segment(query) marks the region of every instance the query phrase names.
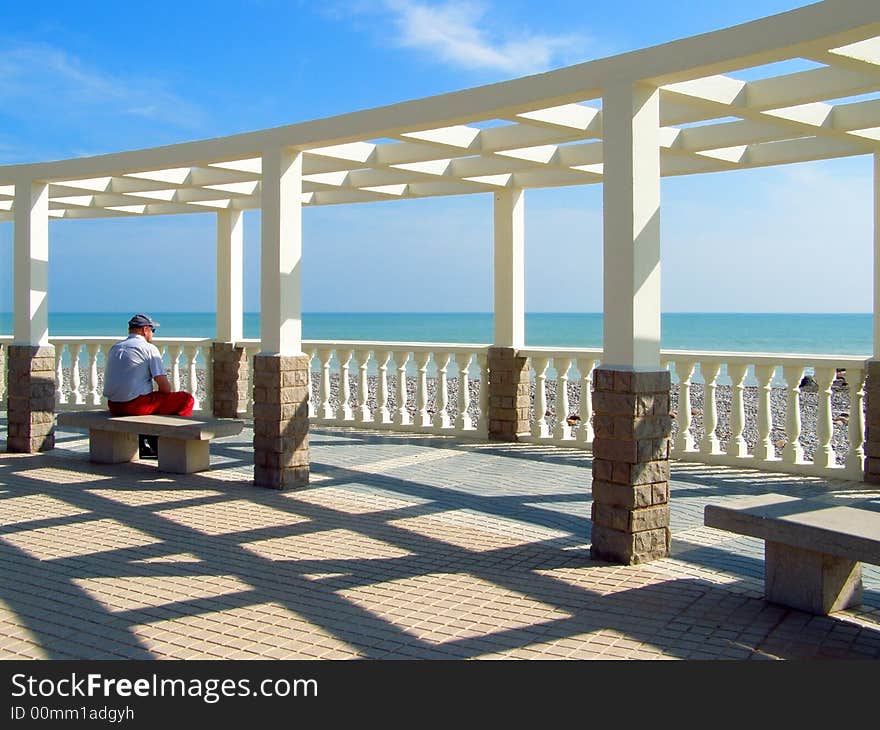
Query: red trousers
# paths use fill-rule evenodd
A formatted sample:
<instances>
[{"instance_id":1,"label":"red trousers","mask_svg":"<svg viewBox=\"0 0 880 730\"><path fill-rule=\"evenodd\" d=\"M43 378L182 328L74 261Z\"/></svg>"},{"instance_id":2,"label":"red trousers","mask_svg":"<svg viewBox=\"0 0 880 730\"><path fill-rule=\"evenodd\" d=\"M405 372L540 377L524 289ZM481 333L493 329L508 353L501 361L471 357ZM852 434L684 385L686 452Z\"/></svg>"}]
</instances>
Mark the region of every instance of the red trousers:
<instances>
[{"instance_id":1,"label":"red trousers","mask_svg":"<svg viewBox=\"0 0 880 730\"><path fill-rule=\"evenodd\" d=\"M116 416L127 415L153 415L151 414L190 416L194 406L194 399L192 395L184 391L164 393L154 392L140 396L130 401L124 402L118 402L108 401L108 407L111 413Z\"/></svg>"}]
</instances>

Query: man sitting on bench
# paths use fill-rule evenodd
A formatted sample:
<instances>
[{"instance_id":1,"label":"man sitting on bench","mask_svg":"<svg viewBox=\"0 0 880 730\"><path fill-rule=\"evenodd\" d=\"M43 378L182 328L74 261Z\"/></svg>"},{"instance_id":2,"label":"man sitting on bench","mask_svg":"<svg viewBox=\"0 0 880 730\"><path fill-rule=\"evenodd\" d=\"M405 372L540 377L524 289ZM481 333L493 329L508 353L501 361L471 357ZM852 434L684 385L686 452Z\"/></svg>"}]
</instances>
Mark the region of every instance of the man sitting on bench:
<instances>
[{"instance_id":1,"label":"man sitting on bench","mask_svg":"<svg viewBox=\"0 0 880 730\"><path fill-rule=\"evenodd\" d=\"M136 314L128 321L129 333L126 339L116 343L108 351L105 362L103 395L107 398L109 411L115 416L130 415L171 415L190 416L194 406L194 398L190 393L183 391L173 391L166 375L160 351L151 341L158 324L145 314ZM139 457L144 458L156 458L158 453L158 436L140 435L139 440ZM153 391L153 380L158 389Z\"/></svg>"}]
</instances>

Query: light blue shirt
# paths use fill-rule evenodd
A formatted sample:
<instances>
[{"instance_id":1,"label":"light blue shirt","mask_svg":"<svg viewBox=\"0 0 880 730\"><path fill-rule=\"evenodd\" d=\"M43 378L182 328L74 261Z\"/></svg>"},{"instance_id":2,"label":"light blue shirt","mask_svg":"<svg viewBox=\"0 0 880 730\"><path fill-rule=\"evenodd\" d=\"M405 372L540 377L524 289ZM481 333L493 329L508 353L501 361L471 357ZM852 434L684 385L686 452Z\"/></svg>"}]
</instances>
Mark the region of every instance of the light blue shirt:
<instances>
[{"instance_id":1,"label":"light blue shirt","mask_svg":"<svg viewBox=\"0 0 880 730\"><path fill-rule=\"evenodd\" d=\"M142 335L130 334L127 339L116 343L108 351L105 362L103 395L110 401L126 402L153 391L153 377L166 374L160 351L155 345L146 341Z\"/></svg>"}]
</instances>

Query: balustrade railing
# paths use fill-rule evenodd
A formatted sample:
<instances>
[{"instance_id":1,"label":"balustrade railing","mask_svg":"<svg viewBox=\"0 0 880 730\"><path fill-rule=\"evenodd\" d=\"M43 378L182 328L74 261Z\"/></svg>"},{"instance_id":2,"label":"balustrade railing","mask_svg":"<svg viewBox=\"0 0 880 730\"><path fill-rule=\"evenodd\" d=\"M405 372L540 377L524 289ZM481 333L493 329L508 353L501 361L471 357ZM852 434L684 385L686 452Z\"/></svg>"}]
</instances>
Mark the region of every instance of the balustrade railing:
<instances>
[{"instance_id":1,"label":"balustrade railing","mask_svg":"<svg viewBox=\"0 0 880 730\"><path fill-rule=\"evenodd\" d=\"M348 341L344 342L303 341L303 351L311 357L311 382L310 415L315 423L403 431L464 435L477 437L486 435L486 394L483 386L488 345L478 345ZM259 341L246 340L241 343L245 348L250 363L259 350ZM252 413L252 396L248 397L248 414Z\"/></svg>"},{"instance_id":2,"label":"balustrade railing","mask_svg":"<svg viewBox=\"0 0 880 730\"><path fill-rule=\"evenodd\" d=\"M764 470L853 479L861 479L864 459L864 395L865 359L843 356L753 354L681 351L663 351L662 357L674 374L673 398L674 432L672 456L682 460L750 467Z\"/></svg>"},{"instance_id":3,"label":"balustrade railing","mask_svg":"<svg viewBox=\"0 0 880 730\"><path fill-rule=\"evenodd\" d=\"M77 410L100 407L106 403L102 395L104 358L111 345L118 341L120 337L50 337L50 343L55 347L56 369L56 406L58 410ZM211 412L211 340L200 338L157 338L153 341L162 353L173 390L188 390L195 398L194 412Z\"/></svg>"},{"instance_id":4,"label":"balustrade railing","mask_svg":"<svg viewBox=\"0 0 880 730\"><path fill-rule=\"evenodd\" d=\"M864 359L836 356L663 351L660 358L672 373L672 457L682 460L819 476L861 479L864 456ZM484 437L487 432L486 345L307 341L302 344L312 363L310 415L317 424ZM530 430L523 440L587 448L593 441L591 388L594 369L602 362L600 349L560 348L529 348L519 351L529 362L532 389ZM58 410L100 407L104 353L118 337L51 337L56 350ZM196 411L211 411L211 339L157 338L174 388L188 389L196 396ZM259 349L259 341L243 341L250 362ZM0 395L5 399L5 366L0 377ZM1 354L13 338L0 337ZM252 414L252 397L249 393L247 415Z\"/></svg>"}]
</instances>

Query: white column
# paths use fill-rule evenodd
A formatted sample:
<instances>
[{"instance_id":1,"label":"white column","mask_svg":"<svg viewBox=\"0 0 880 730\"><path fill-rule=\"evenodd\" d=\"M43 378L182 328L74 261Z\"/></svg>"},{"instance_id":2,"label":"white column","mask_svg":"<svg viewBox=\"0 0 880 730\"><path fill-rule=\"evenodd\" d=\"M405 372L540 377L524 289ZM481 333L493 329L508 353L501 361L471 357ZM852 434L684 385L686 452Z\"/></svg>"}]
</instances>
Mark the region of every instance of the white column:
<instances>
[{"instance_id":1,"label":"white column","mask_svg":"<svg viewBox=\"0 0 880 730\"><path fill-rule=\"evenodd\" d=\"M266 354L296 355L301 353L302 346L301 329L301 256L302 248L301 203L302 153L277 147L264 151L262 158L262 176L261 205L262 209L261 272L261 353Z\"/></svg>"},{"instance_id":2,"label":"white column","mask_svg":"<svg viewBox=\"0 0 880 730\"><path fill-rule=\"evenodd\" d=\"M606 88L603 95L604 163L604 351L602 368L611 368L660 370L660 180L659 147L659 90L650 86L618 84Z\"/></svg>"},{"instance_id":3,"label":"white column","mask_svg":"<svg viewBox=\"0 0 880 730\"><path fill-rule=\"evenodd\" d=\"M512 189L494 193L494 345L500 347L522 348L524 344L524 317L525 313L524 294L524 209L525 201L524 190Z\"/></svg>"},{"instance_id":4,"label":"white column","mask_svg":"<svg viewBox=\"0 0 880 730\"><path fill-rule=\"evenodd\" d=\"M874 274L873 278L874 290L873 314L874 359L880 359L880 153L875 153L874 158Z\"/></svg>"},{"instance_id":5,"label":"white column","mask_svg":"<svg viewBox=\"0 0 880 730\"><path fill-rule=\"evenodd\" d=\"M48 184L29 181L15 183L14 224L14 278L13 288L14 310L14 344L40 346L49 344L48 321Z\"/></svg>"},{"instance_id":6,"label":"white column","mask_svg":"<svg viewBox=\"0 0 880 730\"><path fill-rule=\"evenodd\" d=\"M243 215L241 210L222 210L217 213L217 273L216 290L217 342L239 342L243 337Z\"/></svg>"}]
</instances>

